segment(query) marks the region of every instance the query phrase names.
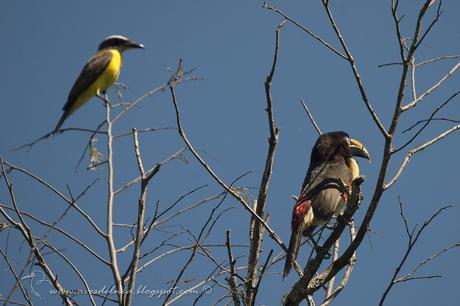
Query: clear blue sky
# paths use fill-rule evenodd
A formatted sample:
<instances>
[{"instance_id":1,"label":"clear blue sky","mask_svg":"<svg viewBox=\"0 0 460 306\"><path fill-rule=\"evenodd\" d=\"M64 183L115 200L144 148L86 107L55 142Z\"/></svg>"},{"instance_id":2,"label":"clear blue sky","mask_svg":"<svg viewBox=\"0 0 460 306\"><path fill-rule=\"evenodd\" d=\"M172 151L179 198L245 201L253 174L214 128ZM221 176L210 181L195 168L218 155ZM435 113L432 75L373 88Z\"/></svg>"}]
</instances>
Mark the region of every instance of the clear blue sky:
<instances>
[{"instance_id":1,"label":"clear blue sky","mask_svg":"<svg viewBox=\"0 0 460 306\"><path fill-rule=\"evenodd\" d=\"M228 182L247 171L253 171L238 183L249 188L255 198L266 155L268 134L263 83L272 62L275 28L282 19L261 7L262 1L29 1L9 1L0 3L0 34L2 38L0 86L2 93L0 129L0 156L35 173L66 193L66 183L76 194L96 178L102 178L80 203L104 227L105 201L105 169L86 171L87 157L76 173L74 169L88 138L88 134L66 133L37 144L31 151L10 152L12 148L31 141L54 128L69 90L83 65L103 38L111 34L122 34L145 44L146 49L127 52L119 81L128 85L123 94L128 101L167 81L179 58L183 58L187 70L193 68L205 80L181 84L177 90L184 125L191 139L222 178ZM281 129L267 209L271 216L270 224L286 242L289 238L290 215L293 202L291 195L298 194L316 134L298 102L301 97L306 100L323 130L344 130L364 143L372 155L372 164L361 163L362 172L368 177L363 187L364 201L354 220L359 222L368 206L380 163L383 141L365 109L348 65L290 23L282 29L280 57L272 88L276 125ZM368 236L358 251L358 262L347 287L337 300L337 305L376 305L404 251L406 240L399 214L398 195L405 204L410 224L420 223L443 205L454 206L434 222L413 253L404 272L437 250L459 240L458 161L459 135L454 134L427 150L415 156L398 182L382 199ZM380 64L397 61L399 56L390 10L390 1L335 1L331 2L337 20L355 58L371 101L387 127L392 115L400 72L400 67L376 68ZM396 287L387 300L387 305L456 305L460 280L459 251L453 250L426 267L420 274L443 274L441 279L405 283ZM221 190L189 155L189 165L176 160L164 167L152 183L148 203L150 216L157 199L164 208L187 191L204 184L209 186L185 200L181 208ZM460 53L459 1L445 1L442 18L416 54L416 61ZM175 126L174 115L169 92L165 91L148 99L117 125L116 134L138 128ZM11 175L20 208L47 220L57 217L66 206L57 197L22 175ZM319 1L273 1L272 3L339 48ZM208 243L224 243L226 229L231 227L234 244L247 244L249 215L233 199L226 199L222 208L233 208L219 220ZM145 165L152 165L184 146L175 131L161 131L140 137ZM160 262L139 275L138 284L153 289L165 289L176 276L188 253L184 252ZM110 284L111 274L74 244L64 242L65 253L78 264L96 290ZM455 75L435 94L428 97L412 112L403 116L399 131L424 118L458 88L459 78ZM116 187L138 174L130 137L115 142ZM277 305L296 278L293 272L285 281L277 274L266 276L261 286L258 304ZM65 122L64 127L94 128L105 116L100 101L93 100ZM62 227L76 235L85 237L89 244L106 256L106 245L76 213L66 215ZM430 87L457 62L450 60L419 68L416 75L419 93ZM116 200L115 222L134 223L138 190L136 186ZM215 202L167 224L173 232L182 224L197 234ZM404 37L411 36L417 10L423 1L401 1L402 29ZM47 258L56 269L62 283L70 288L81 285L55 255ZM183 278L198 280L214 268L213 263L201 256ZM8 250L18 270L27 250L15 251L22 244L18 235L11 235ZM450 124L435 122L413 145L420 144L448 128ZM454 102L439 115L460 120L459 102ZM167 234L153 231L145 251L162 241ZM160 300L136 295L136 305L156 305ZM36 305L49 305L60 301L43 292ZM201 302L207 305L221 296L223 291L217 290ZM279 249L267 236L264 241L264 250ZM393 174L404 155L397 155L388 173ZM131 236L124 231L117 241L118 247ZM3 184L0 190L0 201L9 201ZM214 252L217 258L226 259L225 248ZM6 264L0 259L1 275L8 275ZM49 241L62 243L62 236L52 234ZM246 256L247 249L234 249L237 256ZM1 232L0 245L5 246L6 232ZM10 282L2 279L2 296ZM104 142L101 137L97 148L104 153ZM398 134L398 145L409 136ZM239 257L238 265L246 265L246 258ZM280 263L270 272L281 272ZM185 236L176 243L188 243ZM186 299L177 305L188 305ZM305 260L305 251L299 256Z\"/></svg>"}]
</instances>

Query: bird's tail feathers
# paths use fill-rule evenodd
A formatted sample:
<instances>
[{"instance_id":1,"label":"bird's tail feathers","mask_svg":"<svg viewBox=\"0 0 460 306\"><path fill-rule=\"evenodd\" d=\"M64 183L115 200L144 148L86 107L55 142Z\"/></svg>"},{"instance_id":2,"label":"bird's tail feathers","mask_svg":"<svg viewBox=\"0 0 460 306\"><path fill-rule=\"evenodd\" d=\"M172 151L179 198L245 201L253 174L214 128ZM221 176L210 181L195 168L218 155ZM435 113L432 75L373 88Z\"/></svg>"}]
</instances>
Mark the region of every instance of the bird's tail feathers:
<instances>
[{"instance_id":1,"label":"bird's tail feathers","mask_svg":"<svg viewBox=\"0 0 460 306\"><path fill-rule=\"evenodd\" d=\"M291 269L293 263L296 259L299 251L301 240L303 228L303 223L299 223L293 230L290 239L288 250L286 256L285 264L284 267L283 278L285 278L289 273Z\"/></svg>"},{"instance_id":2,"label":"bird's tail feathers","mask_svg":"<svg viewBox=\"0 0 460 306\"><path fill-rule=\"evenodd\" d=\"M61 117L54 130L55 133L59 130L68 116L68 112L64 111L64 112Z\"/></svg>"}]
</instances>

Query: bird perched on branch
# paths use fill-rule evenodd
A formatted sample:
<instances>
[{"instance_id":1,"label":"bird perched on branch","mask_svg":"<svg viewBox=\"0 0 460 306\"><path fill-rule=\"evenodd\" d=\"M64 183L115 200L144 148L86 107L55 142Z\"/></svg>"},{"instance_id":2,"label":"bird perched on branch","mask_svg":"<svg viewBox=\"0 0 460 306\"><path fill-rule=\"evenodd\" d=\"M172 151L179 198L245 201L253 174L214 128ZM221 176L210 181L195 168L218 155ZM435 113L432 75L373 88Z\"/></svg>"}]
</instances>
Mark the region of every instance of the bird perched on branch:
<instances>
[{"instance_id":1,"label":"bird perched on branch","mask_svg":"<svg viewBox=\"0 0 460 306\"><path fill-rule=\"evenodd\" d=\"M370 159L367 149L358 141L350 138L348 134L342 131L323 133L315 143L311 153L310 164L302 186L302 191L293 209L291 225L292 231L284 269L283 278L289 274L292 264L297 257L302 235L311 238L312 232L317 226L326 224L334 214L339 211L347 200L352 181L359 176L359 170L358 163L353 158L353 156Z\"/></svg>"},{"instance_id":2,"label":"bird perched on branch","mask_svg":"<svg viewBox=\"0 0 460 306\"><path fill-rule=\"evenodd\" d=\"M118 77L122 66L122 59L121 54L128 49L137 48L144 48L143 44L138 43L130 40L126 37L119 35L113 35L104 39L99 46L98 51L88 60L74 84L68 96L67 101L63 108L64 112L55 128L55 133L59 130L66 119L94 96L104 94L108 88L114 84Z\"/></svg>"}]
</instances>

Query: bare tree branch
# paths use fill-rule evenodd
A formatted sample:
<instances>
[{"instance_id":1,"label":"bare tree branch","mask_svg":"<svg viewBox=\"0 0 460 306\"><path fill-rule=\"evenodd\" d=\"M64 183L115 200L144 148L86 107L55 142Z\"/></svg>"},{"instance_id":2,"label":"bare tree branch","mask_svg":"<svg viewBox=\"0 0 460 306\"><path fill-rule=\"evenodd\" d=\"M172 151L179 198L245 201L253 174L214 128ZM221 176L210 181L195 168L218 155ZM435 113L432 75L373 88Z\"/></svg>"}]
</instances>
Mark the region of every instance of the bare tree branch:
<instances>
[{"instance_id":1,"label":"bare tree branch","mask_svg":"<svg viewBox=\"0 0 460 306\"><path fill-rule=\"evenodd\" d=\"M2 174L6 185L8 189L11 200L15 211L20 221L21 222L16 222L12 217L8 215L4 209L0 206L0 212L8 221L12 225L20 231L22 235L28 243L30 247L34 252L36 258L40 267L42 268L46 275L50 278L51 282L58 292L63 302L64 303L69 306L73 304L66 291L52 271L49 267L42 254L40 250L37 246L33 237L29 226L25 222L17 206L16 201L13 190L12 184L9 182L8 175L5 169L3 160L0 160Z\"/></svg>"},{"instance_id":2,"label":"bare tree branch","mask_svg":"<svg viewBox=\"0 0 460 306\"><path fill-rule=\"evenodd\" d=\"M105 102L107 131L107 211L106 222L107 232L105 236L110 256L110 265L117 293L119 303L123 304L124 300L123 291L123 285L119 269L115 244L113 234L113 221L114 183L113 150L112 122L110 116L111 110L111 106L106 94L105 97L99 97Z\"/></svg>"},{"instance_id":3,"label":"bare tree branch","mask_svg":"<svg viewBox=\"0 0 460 306\"><path fill-rule=\"evenodd\" d=\"M378 116L374 110L368 98L354 59L335 21L329 6L329 0L322 0L325 9L329 19L331 25L346 55L347 60L349 63L353 73L355 80L357 84L363 101L368 111L376 125L382 134L386 139L389 138L389 134L381 122Z\"/></svg>"},{"instance_id":4,"label":"bare tree branch","mask_svg":"<svg viewBox=\"0 0 460 306\"><path fill-rule=\"evenodd\" d=\"M0 249L0 253L4 259L7 264L10 271L14 277L16 282L17 283L24 298L27 301L28 305L32 305L32 303L29 296L27 292L22 285L20 278L19 278L11 264L8 258L1 248ZM9 299L10 298L6 299L9 300Z\"/></svg>"},{"instance_id":5,"label":"bare tree branch","mask_svg":"<svg viewBox=\"0 0 460 306\"><path fill-rule=\"evenodd\" d=\"M302 98L301 97L300 101L303 107L303 108L308 116L308 117L313 125L318 134L318 135L322 135L322 132L315 120L313 116L308 108L308 107Z\"/></svg>"},{"instance_id":6,"label":"bare tree branch","mask_svg":"<svg viewBox=\"0 0 460 306\"><path fill-rule=\"evenodd\" d=\"M234 259L232 251L231 236L231 231L227 229L226 234L226 240L227 252L229 259L230 272L230 276L227 280L229 284L231 290L233 302L234 306L239 306L240 304L240 294L238 290L237 289L238 284L237 284L235 268L236 259Z\"/></svg>"},{"instance_id":7,"label":"bare tree branch","mask_svg":"<svg viewBox=\"0 0 460 306\"><path fill-rule=\"evenodd\" d=\"M288 251L286 246L276 232L270 228L270 227L254 210L246 201L242 196L233 190L223 182L221 178L215 174L215 173L212 169L203 159L198 153L189 140L182 127L180 116L180 113L175 93L174 87L170 87L173 103L175 109L176 115L176 120L178 128L178 132L186 144L188 148L192 153L197 160L220 186L233 197L241 203L245 209L249 211L251 215L255 217L264 227L270 235L270 236L284 251Z\"/></svg>"},{"instance_id":8,"label":"bare tree branch","mask_svg":"<svg viewBox=\"0 0 460 306\"><path fill-rule=\"evenodd\" d=\"M295 20L287 15L283 12L277 8L269 4L269 0L265 1L262 7L263 7L276 13L280 15L284 18L290 22L295 25L310 36L319 42L324 46L330 50L343 59L347 60L347 57L328 43L325 41L318 35L314 33L307 28L305 27Z\"/></svg>"},{"instance_id":9,"label":"bare tree branch","mask_svg":"<svg viewBox=\"0 0 460 306\"><path fill-rule=\"evenodd\" d=\"M411 230L409 230L408 223L403 210L403 203L399 199L400 210L400 214L404 224L405 229L408 239L408 243L407 248L400 262L396 268L394 273L379 302L378 306L382 306L383 305L388 294L395 284L406 281L410 280L419 279L429 279L438 277L440 276L429 276L413 277L412 275L422 266L428 262L434 257L426 260L420 264L411 272L405 276L401 278L397 279L400 272L406 261L412 252L413 248L418 241L421 235L430 223L442 212L447 209L451 207L451 206L442 207L436 212L428 219L424 222L420 229L415 233L416 226ZM443 250L439 253L435 257L452 248L456 246L455 244Z\"/></svg>"},{"instance_id":10,"label":"bare tree branch","mask_svg":"<svg viewBox=\"0 0 460 306\"><path fill-rule=\"evenodd\" d=\"M401 107L402 112L406 111L414 107L424 98L430 94L434 91L448 79L453 75L460 66L460 62L458 62L453 68L436 83L430 88L420 95L415 99L406 105Z\"/></svg>"},{"instance_id":11,"label":"bare tree branch","mask_svg":"<svg viewBox=\"0 0 460 306\"><path fill-rule=\"evenodd\" d=\"M389 188L396 182L403 172L410 160L414 155L430 146L449 135L450 134L460 129L460 124L458 124L449 129L442 133L416 148L410 150L405 157L402 163L397 171L395 175L389 182L384 185L384 190L387 190Z\"/></svg>"},{"instance_id":12,"label":"bare tree branch","mask_svg":"<svg viewBox=\"0 0 460 306\"><path fill-rule=\"evenodd\" d=\"M255 204L255 211L260 218L264 218L265 207L266 203L268 190L274 161L276 149L279 137L279 129L275 127L271 89L271 85L278 61L279 47L280 32L286 21L282 21L278 26L275 32L275 48L271 70L267 76L264 85L267 105L266 109L270 135L268 142L269 144L264 170L261 180L257 202ZM255 274L257 268L263 234L263 229L256 218L252 215L249 230L250 247L248 259L248 270L246 278L246 299L245 303L253 306L255 298L255 285L257 281Z\"/></svg>"},{"instance_id":13,"label":"bare tree branch","mask_svg":"<svg viewBox=\"0 0 460 306\"><path fill-rule=\"evenodd\" d=\"M38 176L24 169L14 165L6 161L2 162L10 168L25 174L41 184L45 187L53 192L63 200L70 205L76 209L90 224L96 231L100 236L105 237L105 233L101 230L90 216L83 210L77 205L76 201L73 201L67 197L61 192L56 188Z\"/></svg>"},{"instance_id":14,"label":"bare tree branch","mask_svg":"<svg viewBox=\"0 0 460 306\"><path fill-rule=\"evenodd\" d=\"M137 129L133 127L133 140L136 159L141 179L141 188L138 203L138 207L136 227L136 235L134 241L134 248L131 262L125 275L130 271L130 275L127 292L125 296L124 305L127 306L131 305L133 290L135 283L140 255L140 249L143 239L144 229L143 229L145 214L145 208L148 186L149 182L158 171L159 169L159 165L157 171L153 171L148 174L145 173L139 146L138 133Z\"/></svg>"},{"instance_id":15,"label":"bare tree branch","mask_svg":"<svg viewBox=\"0 0 460 306\"><path fill-rule=\"evenodd\" d=\"M416 67L431 63L443 60L450 59L456 59L460 57L460 55L448 55L446 56L441 56L427 60L421 62L417 64L416 63Z\"/></svg>"},{"instance_id":16,"label":"bare tree branch","mask_svg":"<svg viewBox=\"0 0 460 306\"><path fill-rule=\"evenodd\" d=\"M412 143L419 135L430 123L434 116L444 107L448 104L459 94L460 94L460 90L451 95L444 103L443 103L434 110L431 115L425 123L408 141L403 145L397 149L392 150L392 154L394 154L400 151Z\"/></svg>"}]
</instances>

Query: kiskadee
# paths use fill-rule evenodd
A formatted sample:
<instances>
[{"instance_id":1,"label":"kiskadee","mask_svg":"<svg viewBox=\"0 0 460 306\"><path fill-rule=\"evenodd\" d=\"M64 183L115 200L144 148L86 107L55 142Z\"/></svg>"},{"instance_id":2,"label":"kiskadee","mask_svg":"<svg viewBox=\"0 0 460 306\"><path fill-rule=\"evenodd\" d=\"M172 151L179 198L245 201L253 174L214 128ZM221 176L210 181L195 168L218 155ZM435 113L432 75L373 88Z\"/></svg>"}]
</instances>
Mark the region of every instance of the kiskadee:
<instances>
[{"instance_id":1,"label":"kiskadee","mask_svg":"<svg viewBox=\"0 0 460 306\"><path fill-rule=\"evenodd\" d=\"M119 76L122 65L122 53L128 49L137 48L145 48L141 43L134 42L123 36L119 35L113 35L104 39L99 46L98 51L88 60L74 84L68 96L67 101L63 108L63 113L55 129L55 133L59 130L66 119L94 96L98 95L105 94L108 88L112 86Z\"/></svg>"}]
</instances>

